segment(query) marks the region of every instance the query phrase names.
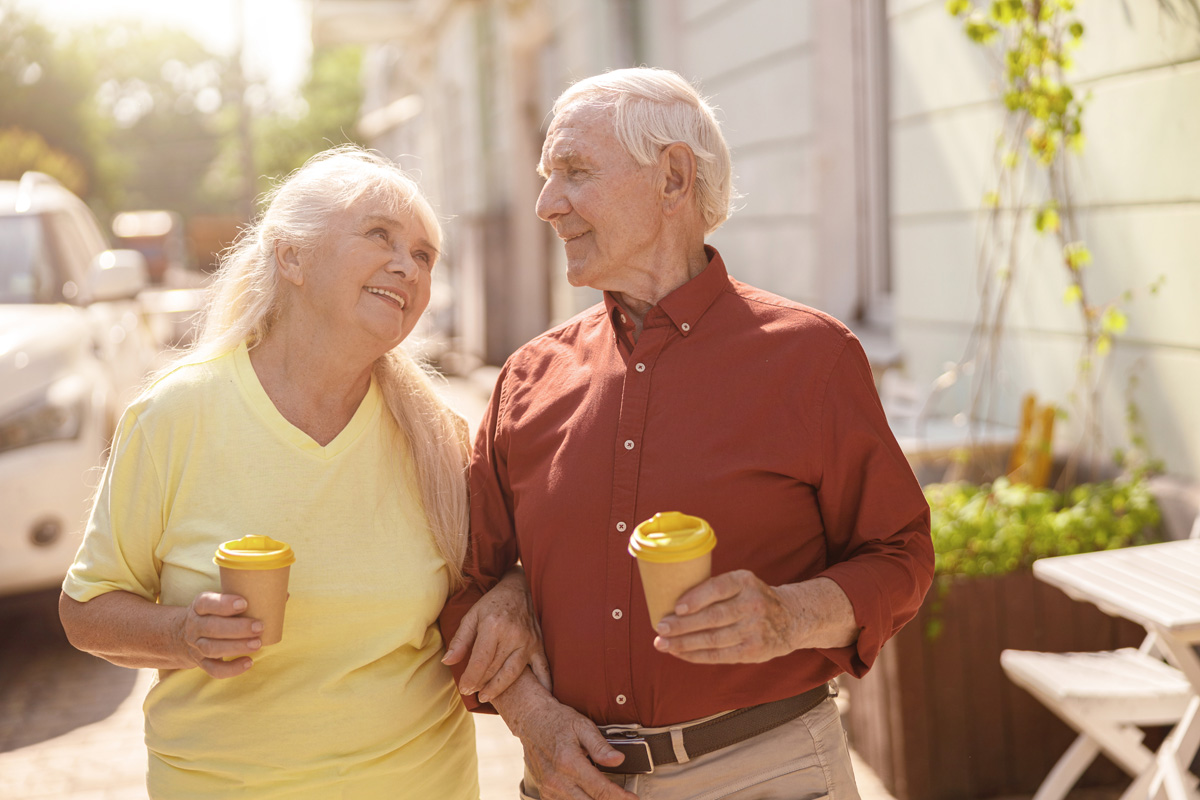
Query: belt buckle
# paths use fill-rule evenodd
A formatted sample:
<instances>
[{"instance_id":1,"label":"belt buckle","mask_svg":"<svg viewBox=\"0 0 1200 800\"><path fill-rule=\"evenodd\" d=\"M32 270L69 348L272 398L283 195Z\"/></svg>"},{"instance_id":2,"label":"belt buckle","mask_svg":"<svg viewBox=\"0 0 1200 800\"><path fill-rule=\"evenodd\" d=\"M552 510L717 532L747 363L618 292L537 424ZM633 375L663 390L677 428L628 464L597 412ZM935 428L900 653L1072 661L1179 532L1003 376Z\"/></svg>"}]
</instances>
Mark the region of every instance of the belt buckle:
<instances>
[{"instance_id":1,"label":"belt buckle","mask_svg":"<svg viewBox=\"0 0 1200 800\"><path fill-rule=\"evenodd\" d=\"M615 749L624 755L624 760L613 768L597 764L597 768L603 772L615 774L650 774L654 772L654 765L649 743L643 738L626 736L619 738L612 738L606 737L606 742Z\"/></svg>"}]
</instances>

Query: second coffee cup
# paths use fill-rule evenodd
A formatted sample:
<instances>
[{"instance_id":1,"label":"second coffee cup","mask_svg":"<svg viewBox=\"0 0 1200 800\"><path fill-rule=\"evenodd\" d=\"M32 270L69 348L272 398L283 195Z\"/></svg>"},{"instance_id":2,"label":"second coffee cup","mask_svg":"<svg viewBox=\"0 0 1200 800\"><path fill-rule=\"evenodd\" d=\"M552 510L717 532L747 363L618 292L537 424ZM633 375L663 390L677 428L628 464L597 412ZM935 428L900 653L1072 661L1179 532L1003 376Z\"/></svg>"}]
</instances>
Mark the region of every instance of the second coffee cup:
<instances>
[{"instance_id":1,"label":"second coffee cup","mask_svg":"<svg viewBox=\"0 0 1200 800\"><path fill-rule=\"evenodd\" d=\"M662 617L672 613L680 596L711 576L711 552L716 544L716 537L709 523L701 518L676 512L662 512L636 526L631 536L628 547L629 553L636 558L645 594L652 628L657 625Z\"/></svg>"},{"instance_id":2,"label":"second coffee cup","mask_svg":"<svg viewBox=\"0 0 1200 800\"><path fill-rule=\"evenodd\" d=\"M263 535L249 535L240 539L226 542L220 545L213 560L220 569L222 593L242 596L247 602L247 609L239 616L258 619L265 625L261 637L263 646L278 643L282 638L290 566L296 560L292 550L287 544Z\"/></svg>"}]
</instances>

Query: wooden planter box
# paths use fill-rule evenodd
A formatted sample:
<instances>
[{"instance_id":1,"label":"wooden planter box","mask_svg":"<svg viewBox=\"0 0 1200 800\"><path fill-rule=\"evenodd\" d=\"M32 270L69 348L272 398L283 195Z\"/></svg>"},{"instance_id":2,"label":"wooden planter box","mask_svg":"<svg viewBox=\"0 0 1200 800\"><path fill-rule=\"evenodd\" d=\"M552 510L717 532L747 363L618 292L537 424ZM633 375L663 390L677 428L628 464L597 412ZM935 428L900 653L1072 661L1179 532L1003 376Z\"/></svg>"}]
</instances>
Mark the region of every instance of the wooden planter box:
<instances>
[{"instance_id":1,"label":"wooden planter box","mask_svg":"<svg viewBox=\"0 0 1200 800\"><path fill-rule=\"evenodd\" d=\"M853 747L897 800L959 800L1033 793L1077 734L1023 690L1011 683L1001 669L999 654L1006 648L1060 652L1136 647L1146 635L1139 625L1107 616L1093 606L1072 601L1059 590L1038 581L1028 571L1005 576L956 579L940 598L936 582L917 617L886 644L872 670L861 680L843 677L849 702L846 726ZM1085 776L1080 785L1122 784L1127 776L1101 756ZM942 623L941 634L931 640L926 634L927 623L936 617Z\"/></svg>"}]
</instances>

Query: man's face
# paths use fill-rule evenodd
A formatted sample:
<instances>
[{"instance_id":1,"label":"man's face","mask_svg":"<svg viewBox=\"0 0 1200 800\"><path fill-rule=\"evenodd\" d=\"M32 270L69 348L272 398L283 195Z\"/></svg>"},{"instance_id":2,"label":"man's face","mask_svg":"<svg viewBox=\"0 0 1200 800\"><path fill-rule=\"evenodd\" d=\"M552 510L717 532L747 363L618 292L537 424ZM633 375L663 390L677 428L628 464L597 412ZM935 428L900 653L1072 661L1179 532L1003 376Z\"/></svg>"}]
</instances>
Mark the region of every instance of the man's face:
<instances>
[{"instance_id":1,"label":"man's face","mask_svg":"<svg viewBox=\"0 0 1200 800\"><path fill-rule=\"evenodd\" d=\"M546 180L535 207L539 218L550 223L565 244L568 281L573 285L617 292L630 290L634 276L651 268L662 223L662 210L656 165L639 166L613 134L611 118L605 109L586 105L570 106L555 118L544 142L539 172Z\"/></svg>"}]
</instances>

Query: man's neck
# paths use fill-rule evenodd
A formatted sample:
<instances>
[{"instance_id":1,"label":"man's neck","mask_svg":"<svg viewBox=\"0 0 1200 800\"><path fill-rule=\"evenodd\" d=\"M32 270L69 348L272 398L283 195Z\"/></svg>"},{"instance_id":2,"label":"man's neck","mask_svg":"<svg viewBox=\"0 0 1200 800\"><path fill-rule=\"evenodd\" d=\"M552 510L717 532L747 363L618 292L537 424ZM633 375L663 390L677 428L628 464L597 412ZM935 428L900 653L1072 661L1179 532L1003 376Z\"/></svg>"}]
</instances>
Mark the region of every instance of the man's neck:
<instances>
[{"instance_id":1,"label":"man's neck","mask_svg":"<svg viewBox=\"0 0 1200 800\"><path fill-rule=\"evenodd\" d=\"M622 291L612 291L613 296L629 316L634 325L633 338L635 342L641 333L646 315L665 297L700 274L708 266L708 257L702 239L697 245L659 262L654 269L646 272L644 284Z\"/></svg>"}]
</instances>

